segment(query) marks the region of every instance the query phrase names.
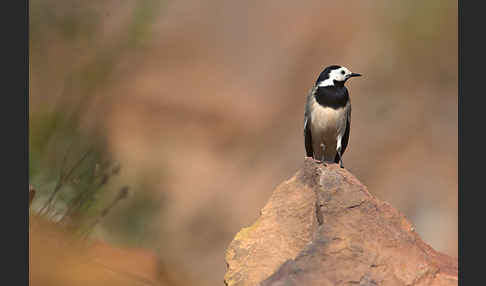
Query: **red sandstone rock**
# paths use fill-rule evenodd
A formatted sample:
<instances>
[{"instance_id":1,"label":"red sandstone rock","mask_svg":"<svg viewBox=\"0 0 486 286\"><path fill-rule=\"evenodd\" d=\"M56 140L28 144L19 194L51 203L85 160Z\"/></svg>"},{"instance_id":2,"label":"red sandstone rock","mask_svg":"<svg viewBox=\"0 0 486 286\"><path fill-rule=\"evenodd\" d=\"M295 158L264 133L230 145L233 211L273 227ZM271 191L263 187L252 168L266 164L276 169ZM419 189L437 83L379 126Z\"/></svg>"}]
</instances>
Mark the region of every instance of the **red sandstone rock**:
<instances>
[{"instance_id":1,"label":"red sandstone rock","mask_svg":"<svg viewBox=\"0 0 486 286\"><path fill-rule=\"evenodd\" d=\"M456 259L437 252L423 242L403 215L388 204L373 197L368 191L351 173L335 164L321 165L307 157L302 168L293 177L276 188L268 202L262 210L259 218L252 226L242 229L235 237L227 249L226 256L228 267L225 277L225 283L229 286L240 286L263 285L267 286L304 285L458 285L458 268Z\"/></svg>"}]
</instances>

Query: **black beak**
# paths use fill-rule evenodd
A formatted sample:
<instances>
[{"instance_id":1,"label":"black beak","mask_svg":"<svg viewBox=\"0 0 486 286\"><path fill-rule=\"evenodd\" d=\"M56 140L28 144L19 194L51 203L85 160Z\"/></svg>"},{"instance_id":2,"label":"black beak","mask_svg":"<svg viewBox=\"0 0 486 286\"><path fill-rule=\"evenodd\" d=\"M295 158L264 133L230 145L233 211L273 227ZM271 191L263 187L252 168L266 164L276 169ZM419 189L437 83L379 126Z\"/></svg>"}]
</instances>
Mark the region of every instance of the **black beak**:
<instances>
[{"instance_id":1,"label":"black beak","mask_svg":"<svg viewBox=\"0 0 486 286\"><path fill-rule=\"evenodd\" d=\"M352 73L350 74L349 74L348 78L355 77L363 76L361 74L357 73Z\"/></svg>"}]
</instances>

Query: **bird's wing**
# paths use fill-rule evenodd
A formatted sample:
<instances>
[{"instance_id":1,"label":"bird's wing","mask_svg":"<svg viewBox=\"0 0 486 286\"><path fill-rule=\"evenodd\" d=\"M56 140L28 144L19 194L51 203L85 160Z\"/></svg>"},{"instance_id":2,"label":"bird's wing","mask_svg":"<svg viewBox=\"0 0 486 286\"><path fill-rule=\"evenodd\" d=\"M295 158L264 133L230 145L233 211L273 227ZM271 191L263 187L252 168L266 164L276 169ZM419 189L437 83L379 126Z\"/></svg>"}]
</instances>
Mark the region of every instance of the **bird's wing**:
<instances>
[{"instance_id":1,"label":"bird's wing","mask_svg":"<svg viewBox=\"0 0 486 286\"><path fill-rule=\"evenodd\" d=\"M350 103L345 107L346 117L346 128L342 139L341 146L341 154L345 154L344 153L348 144L350 132L351 114L351 105Z\"/></svg>"},{"instance_id":2,"label":"bird's wing","mask_svg":"<svg viewBox=\"0 0 486 286\"><path fill-rule=\"evenodd\" d=\"M311 123L310 100L313 95L315 88L314 88L308 93L305 107L304 122L304 129L305 145L306 153L307 157L313 157L312 137L311 130Z\"/></svg>"},{"instance_id":3,"label":"bird's wing","mask_svg":"<svg viewBox=\"0 0 486 286\"><path fill-rule=\"evenodd\" d=\"M311 121L310 117L306 117L304 129L305 145L306 153L307 157L313 157L312 136L311 131L310 125L311 127Z\"/></svg>"}]
</instances>

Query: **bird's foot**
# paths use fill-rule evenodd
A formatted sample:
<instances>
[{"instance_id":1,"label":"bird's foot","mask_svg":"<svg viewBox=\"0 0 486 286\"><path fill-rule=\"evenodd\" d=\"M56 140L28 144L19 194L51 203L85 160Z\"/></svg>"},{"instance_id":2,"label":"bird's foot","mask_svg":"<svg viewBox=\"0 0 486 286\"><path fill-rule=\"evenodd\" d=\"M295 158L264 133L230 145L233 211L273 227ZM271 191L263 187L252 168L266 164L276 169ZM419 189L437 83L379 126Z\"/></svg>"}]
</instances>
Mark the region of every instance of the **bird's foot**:
<instances>
[{"instance_id":1,"label":"bird's foot","mask_svg":"<svg viewBox=\"0 0 486 286\"><path fill-rule=\"evenodd\" d=\"M327 166L327 164L325 160L324 159L323 157L321 160L318 160L316 161L324 166Z\"/></svg>"},{"instance_id":2,"label":"bird's foot","mask_svg":"<svg viewBox=\"0 0 486 286\"><path fill-rule=\"evenodd\" d=\"M321 160L313 158L314 161L318 164L322 164L323 166L327 166L327 162L326 164L325 162L322 158Z\"/></svg>"}]
</instances>

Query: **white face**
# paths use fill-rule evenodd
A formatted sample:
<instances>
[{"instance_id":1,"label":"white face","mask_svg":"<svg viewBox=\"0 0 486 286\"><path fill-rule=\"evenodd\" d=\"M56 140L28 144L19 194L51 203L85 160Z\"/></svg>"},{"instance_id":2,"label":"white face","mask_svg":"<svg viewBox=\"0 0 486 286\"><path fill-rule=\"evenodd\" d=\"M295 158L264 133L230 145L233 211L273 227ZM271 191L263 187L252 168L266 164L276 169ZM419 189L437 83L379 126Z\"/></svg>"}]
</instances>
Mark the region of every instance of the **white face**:
<instances>
[{"instance_id":1,"label":"white face","mask_svg":"<svg viewBox=\"0 0 486 286\"><path fill-rule=\"evenodd\" d=\"M334 85L334 81L345 81L349 76L352 72L350 71L345 67L341 67L341 68L333 70L329 73L329 78L319 83L318 86L332 86Z\"/></svg>"}]
</instances>

